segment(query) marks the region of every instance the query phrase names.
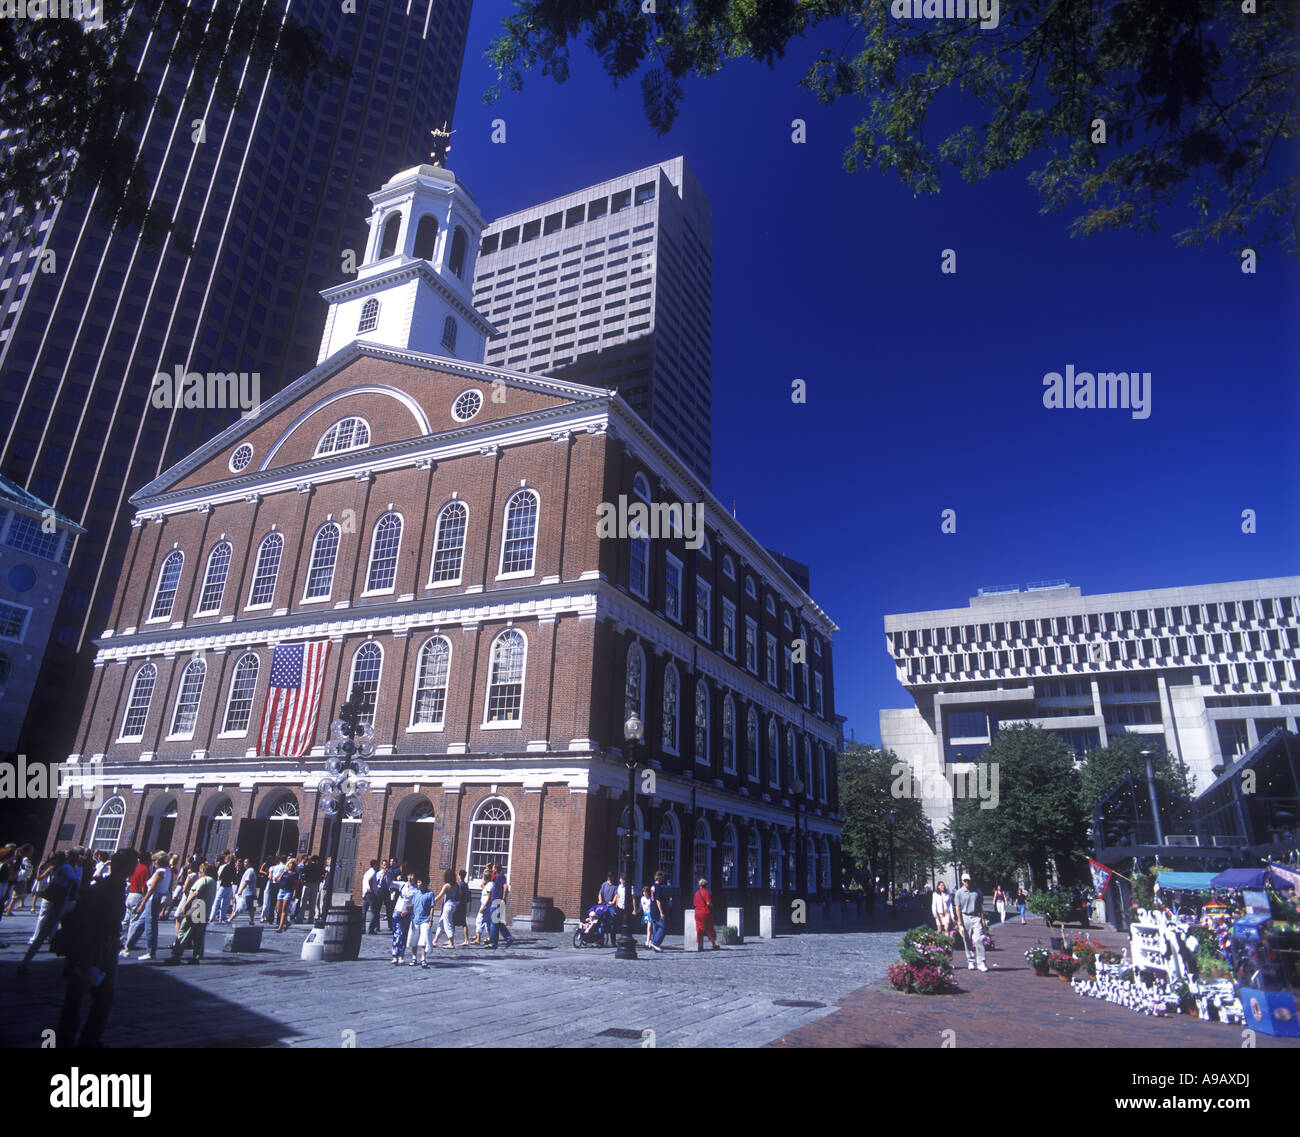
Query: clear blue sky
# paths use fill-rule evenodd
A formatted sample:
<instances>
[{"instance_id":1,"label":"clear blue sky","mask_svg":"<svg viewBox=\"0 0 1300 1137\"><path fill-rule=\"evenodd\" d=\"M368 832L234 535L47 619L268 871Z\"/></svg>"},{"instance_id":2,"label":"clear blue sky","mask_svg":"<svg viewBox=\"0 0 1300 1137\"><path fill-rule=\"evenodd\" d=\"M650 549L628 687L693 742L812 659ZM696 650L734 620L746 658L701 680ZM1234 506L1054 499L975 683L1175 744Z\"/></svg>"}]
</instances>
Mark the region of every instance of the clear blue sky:
<instances>
[{"instance_id":1,"label":"clear blue sky","mask_svg":"<svg viewBox=\"0 0 1300 1137\"><path fill-rule=\"evenodd\" d=\"M572 79L560 86L539 74L491 108L480 97L496 79L483 54L509 5L479 0L472 17L450 161L490 218L683 153L714 204L714 492L761 541L811 565L814 596L838 623L835 699L860 741L878 741L878 710L909 704L884 647L884 614L963 605L979 586L1065 578L1088 594L1300 573L1300 264L1261 246L1258 273L1244 276L1231 246L1177 249L1170 235L1185 222L1176 216L1155 236L1068 237L1070 213L1042 215L1023 168L970 187L948 173L940 196L915 198L890 174L844 172L841 159L862 104L820 105L797 84L818 45L798 42L777 69L740 63L707 80L688 81L683 110L671 134L658 138L645 122L635 81L616 90L583 46L574 50ZM1152 415L1140 422L1122 410L1047 410L1042 403L1043 375L1070 365L1089 371L1150 371ZM807 405L791 404L791 380L808 380ZM791 143L791 119L807 120L807 144ZM957 534L940 533L941 510L956 509ZM939 273L944 248L957 250L957 274ZM494 117L506 121L506 144L489 141ZM1241 513L1256 510L1258 532L1241 533Z\"/></svg>"}]
</instances>

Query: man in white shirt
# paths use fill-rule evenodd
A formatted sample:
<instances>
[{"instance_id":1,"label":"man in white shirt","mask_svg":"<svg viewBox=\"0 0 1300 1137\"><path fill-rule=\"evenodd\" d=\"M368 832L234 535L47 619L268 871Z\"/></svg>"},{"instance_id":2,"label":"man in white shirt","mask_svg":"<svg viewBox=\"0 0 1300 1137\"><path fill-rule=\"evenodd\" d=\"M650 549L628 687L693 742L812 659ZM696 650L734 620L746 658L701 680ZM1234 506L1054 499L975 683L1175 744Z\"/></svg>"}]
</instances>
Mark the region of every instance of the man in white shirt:
<instances>
[{"instance_id":1,"label":"man in white shirt","mask_svg":"<svg viewBox=\"0 0 1300 1137\"><path fill-rule=\"evenodd\" d=\"M362 879L362 902L363 922L366 922L368 935L379 933L379 916L382 909L383 891L378 889L377 880L379 873L379 862L371 859L369 866ZM370 914L367 922L367 913Z\"/></svg>"},{"instance_id":2,"label":"man in white shirt","mask_svg":"<svg viewBox=\"0 0 1300 1137\"><path fill-rule=\"evenodd\" d=\"M241 875L234 898L235 906L231 919L232 923L236 922L240 912L247 912L250 927L255 924L258 876L257 871L245 857L240 862Z\"/></svg>"},{"instance_id":3,"label":"man in white shirt","mask_svg":"<svg viewBox=\"0 0 1300 1137\"><path fill-rule=\"evenodd\" d=\"M962 886L953 896L954 907L961 925L969 969L987 971L985 948L983 942L982 918L984 907L983 893L972 888L972 879L969 873L963 873Z\"/></svg>"}]
</instances>

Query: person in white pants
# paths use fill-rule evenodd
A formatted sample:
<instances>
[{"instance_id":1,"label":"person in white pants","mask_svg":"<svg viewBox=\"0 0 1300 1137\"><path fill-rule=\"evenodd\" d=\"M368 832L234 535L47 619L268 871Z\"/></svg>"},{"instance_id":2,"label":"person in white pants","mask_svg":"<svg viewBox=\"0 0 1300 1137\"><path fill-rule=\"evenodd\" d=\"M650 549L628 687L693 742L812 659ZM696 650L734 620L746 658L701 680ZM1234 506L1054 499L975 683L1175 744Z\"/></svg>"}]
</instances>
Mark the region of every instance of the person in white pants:
<instances>
[{"instance_id":1,"label":"person in white pants","mask_svg":"<svg viewBox=\"0 0 1300 1137\"><path fill-rule=\"evenodd\" d=\"M962 925L968 968L987 972L985 948L983 942L982 917L985 902L981 891L972 888L970 873L963 873L962 886L953 896L954 906Z\"/></svg>"}]
</instances>

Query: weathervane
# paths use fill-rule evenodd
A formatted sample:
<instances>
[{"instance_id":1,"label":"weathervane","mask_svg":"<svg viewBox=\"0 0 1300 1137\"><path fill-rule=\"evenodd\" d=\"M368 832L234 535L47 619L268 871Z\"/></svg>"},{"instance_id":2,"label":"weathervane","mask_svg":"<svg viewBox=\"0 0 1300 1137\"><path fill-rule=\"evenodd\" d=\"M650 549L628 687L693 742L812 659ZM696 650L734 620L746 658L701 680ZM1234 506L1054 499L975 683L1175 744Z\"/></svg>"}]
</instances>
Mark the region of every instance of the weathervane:
<instances>
[{"instance_id":1,"label":"weathervane","mask_svg":"<svg viewBox=\"0 0 1300 1137\"><path fill-rule=\"evenodd\" d=\"M450 150L450 141L451 135L455 131L448 131L446 121L440 129L435 129L430 132L434 140L434 148L430 155L433 159L433 165L442 168L446 168L447 156Z\"/></svg>"}]
</instances>

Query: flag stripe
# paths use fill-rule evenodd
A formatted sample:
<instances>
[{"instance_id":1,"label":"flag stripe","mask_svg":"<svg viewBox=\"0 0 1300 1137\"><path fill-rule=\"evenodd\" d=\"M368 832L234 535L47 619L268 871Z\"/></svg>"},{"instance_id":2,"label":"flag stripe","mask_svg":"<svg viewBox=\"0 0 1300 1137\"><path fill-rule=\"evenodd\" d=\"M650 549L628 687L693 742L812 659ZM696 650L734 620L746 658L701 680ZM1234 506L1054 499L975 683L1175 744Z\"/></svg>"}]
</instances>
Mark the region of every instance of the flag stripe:
<instances>
[{"instance_id":1,"label":"flag stripe","mask_svg":"<svg viewBox=\"0 0 1300 1137\"><path fill-rule=\"evenodd\" d=\"M318 719L329 640L275 647L268 682L268 692L259 739L259 752L266 756L302 758L310 748Z\"/></svg>"}]
</instances>

